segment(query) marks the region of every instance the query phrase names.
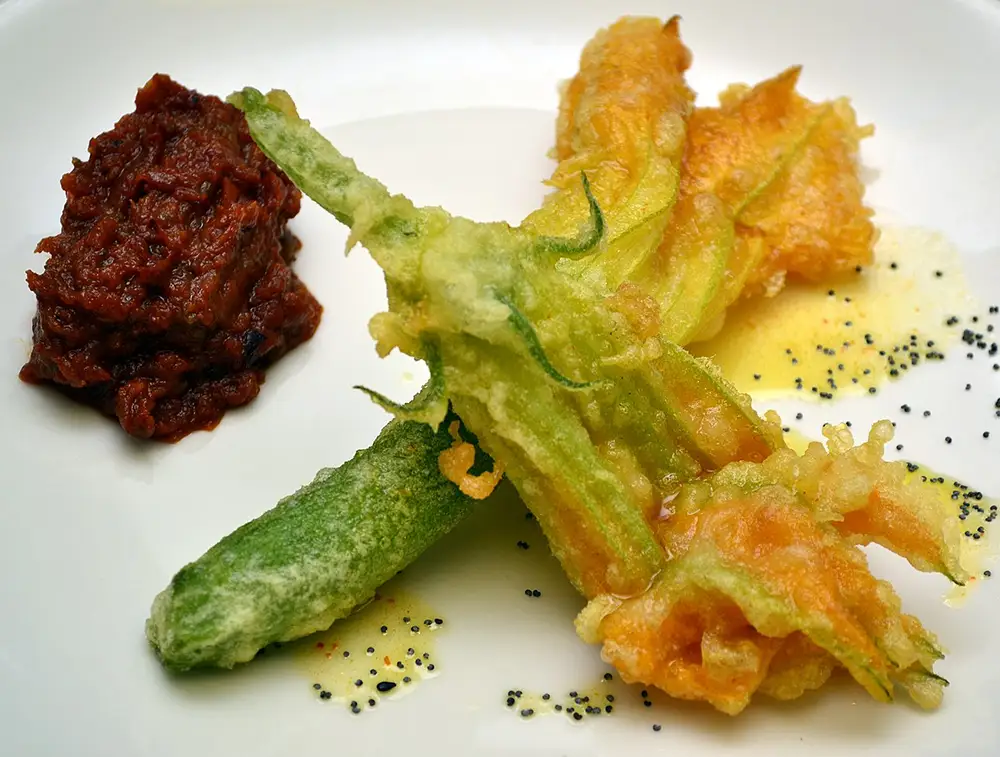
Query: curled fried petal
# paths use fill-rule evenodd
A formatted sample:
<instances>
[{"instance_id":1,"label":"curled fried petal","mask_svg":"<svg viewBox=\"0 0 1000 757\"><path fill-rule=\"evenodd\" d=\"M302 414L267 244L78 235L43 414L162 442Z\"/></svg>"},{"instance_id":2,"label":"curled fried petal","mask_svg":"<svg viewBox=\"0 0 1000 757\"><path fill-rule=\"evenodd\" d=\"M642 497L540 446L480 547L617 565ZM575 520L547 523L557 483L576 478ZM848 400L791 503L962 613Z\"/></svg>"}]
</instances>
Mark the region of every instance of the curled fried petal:
<instances>
[{"instance_id":1,"label":"curled fried petal","mask_svg":"<svg viewBox=\"0 0 1000 757\"><path fill-rule=\"evenodd\" d=\"M449 480L456 484L463 493L474 499L484 499L492 493L503 477L503 467L501 463L494 461L492 470L476 474L470 473L476 461L477 451L475 445L463 439L459 434L460 426L459 421L453 421L449 427L449 432L454 440L453 444L439 454L438 465L440 472Z\"/></svg>"},{"instance_id":2,"label":"curled fried petal","mask_svg":"<svg viewBox=\"0 0 1000 757\"><path fill-rule=\"evenodd\" d=\"M829 104L805 145L768 190L747 207L740 216L741 234L761 237L767 252L747 282L748 292L775 294L786 276L812 281L820 281L851 272L858 266L867 266L872 263L877 231L872 221L873 211L863 204L864 186L859 174L858 156L860 141L874 133L873 126L859 126L854 110L847 99L839 99Z\"/></svg>"},{"instance_id":3,"label":"curled fried petal","mask_svg":"<svg viewBox=\"0 0 1000 757\"><path fill-rule=\"evenodd\" d=\"M685 332L684 342L708 339L721 329L727 308L741 296L778 294L789 277L820 282L871 264L877 233L871 219L874 212L864 205L858 153L861 140L874 132L871 126L859 126L848 99L815 104L797 93L798 66L753 87L734 85L721 94L719 108L697 108L689 120L689 146L684 165L679 206L683 204L685 195L714 185L719 196L730 198L736 237L710 304L704 309L695 332ZM801 136L779 161L768 160L764 140L770 131ZM761 176L742 168L754 163L776 169L762 181ZM719 184L718 178L728 170L730 178ZM744 191L756 179L756 192Z\"/></svg>"},{"instance_id":4,"label":"curled fried petal","mask_svg":"<svg viewBox=\"0 0 1000 757\"><path fill-rule=\"evenodd\" d=\"M769 188L798 154L821 119L826 106L813 104L795 92L800 69L794 68L761 83L719 108L697 108L690 118L678 200L656 256L644 275L664 305L665 337L683 345L694 337L704 320L710 320L731 301L731 289L738 293L750 270L741 260L734 261L739 277L730 272L730 259L736 250L737 221L744 209Z\"/></svg>"},{"instance_id":5,"label":"curled fried petal","mask_svg":"<svg viewBox=\"0 0 1000 757\"><path fill-rule=\"evenodd\" d=\"M652 683L675 697L703 700L732 715L743 710L757 691L784 700L821 686L836 667L843 667L879 701L891 701L898 685L924 707L935 706L945 682L933 673L933 664L943 655L937 640L915 617L905 614L891 585L872 576L858 542L877 541L907 557L916 567L948 573L958 548L940 505L935 512L921 487L902 481L894 464L881 461L881 448L891 434L891 426L876 424L868 442L855 447L845 427L828 429L829 450L815 443L802 456L781 449L762 463L732 463L707 479L682 485L657 531L671 561L646 593L609 605L600 615L590 614L588 634L603 641L603 657L620 669L624 680ZM873 507L891 507L882 523L871 517L869 531L845 527L851 514L867 512Z\"/></svg>"},{"instance_id":6,"label":"curled fried petal","mask_svg":"<svg viewBox=\"0 0 1000 757\"><path fill-rule=\"evenodd\" d=\"M584 270L598 266L613 288L620 284L658 242L676 197L688 117L693 106L694 93L685 84L684 75L692 56L680 40L677 17L665 23L653 18L624 18L596 35L583 50L578 73L564 86L557 126L557 168L548 183L557 190L545 198L543 206L525 219L522 227L535 233L571 238L579 234L588 215L588 199L579 181L580 171L586 171L594 197L605 214L607 249L599 261L589 260L579 263Z\"/></svg>"},{"instance_id":7,"label":"curled fried petal","mask_svg":"<svg viewBox=\"0 0 1000 757\"><path fill-rule=\"evenodd\" d=\"M804 633L796 632L784 638L777 652L772 659L767 673L758 690L762 694L781 700L789 700L797 698L812 690L818 689L827 681L838 666L836 659L830 653L816 645Z\"/></svg>"}]
</instances>

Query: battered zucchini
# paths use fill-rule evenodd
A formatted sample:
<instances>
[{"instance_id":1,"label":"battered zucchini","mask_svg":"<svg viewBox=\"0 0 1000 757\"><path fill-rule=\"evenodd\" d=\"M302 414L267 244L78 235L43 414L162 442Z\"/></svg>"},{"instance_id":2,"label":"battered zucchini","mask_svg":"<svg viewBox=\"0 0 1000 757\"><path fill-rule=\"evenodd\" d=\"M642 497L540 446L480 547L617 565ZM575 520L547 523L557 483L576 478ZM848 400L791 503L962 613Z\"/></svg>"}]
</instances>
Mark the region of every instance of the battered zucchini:
<instances>
[{"instance_id":1,"label":"battered zucchini","mask_svg":"<svg viewBox=\"0 0 1000 757\"><path fill-rule=\"evenodd\" d=\"M247 523L176 574L169 586L155 598L145 632L165 667L178 671L207 666L229 667L252 659L268 643L295 639L326 628L372 598L375 590L471 513L476 503L438 471L437 456L453 444L449 418L436 430L424 423L394 420L386 426L373 444L340 467L321 470L313 481L252 522ZM477 467L490 467L484 455Z\"/></svg>"}]
</instances>

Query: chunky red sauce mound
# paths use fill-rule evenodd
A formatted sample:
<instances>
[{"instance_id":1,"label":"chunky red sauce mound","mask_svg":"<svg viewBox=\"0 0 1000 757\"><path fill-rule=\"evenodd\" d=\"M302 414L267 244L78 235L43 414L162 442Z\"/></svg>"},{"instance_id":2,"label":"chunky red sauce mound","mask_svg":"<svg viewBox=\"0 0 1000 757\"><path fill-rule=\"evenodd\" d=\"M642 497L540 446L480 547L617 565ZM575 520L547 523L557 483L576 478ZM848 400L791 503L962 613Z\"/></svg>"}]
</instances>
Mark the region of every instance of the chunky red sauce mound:
<instances>
[{"instance_id":1,"label":"chunky red sauce mound","mask_svg":"<svg viewBox=\"0 0 1000 757\"><path fill-rule=\"evenodd\" d=\"M67 197L59 234L42 240L35 251L49 253L43 274L27 273L28 285L37 297L32 354L19 376L31 383L52 382L71 396L117 418L124 430L135 437L176 440L194 430L214 428L228 408L247 404L258 394L266 366L314 334L322 308L289 267L300 243L286 230L286 222L300 210L301 193L253 142L241 112L220 100L185 89L166 76L156 75L137 93L135 112L122 117L113 129L91 140L87 162L77 161L61 181Z\"/></svg>"}]
</instances>

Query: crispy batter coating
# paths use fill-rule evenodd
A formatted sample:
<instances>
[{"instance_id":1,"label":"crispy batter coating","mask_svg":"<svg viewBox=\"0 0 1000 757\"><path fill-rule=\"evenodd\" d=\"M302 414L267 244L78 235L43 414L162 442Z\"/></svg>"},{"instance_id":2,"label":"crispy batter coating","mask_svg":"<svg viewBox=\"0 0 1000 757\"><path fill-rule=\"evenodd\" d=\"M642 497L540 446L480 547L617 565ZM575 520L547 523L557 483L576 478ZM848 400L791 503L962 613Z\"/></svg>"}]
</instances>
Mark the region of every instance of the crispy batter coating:
<instances>
[{"instance_id":1,"label":"crispy batter coating","mask_svg":"<svg viewBox=\"0 0 1000 757\"><path fill-rule=\"evenodd\" d=\"M943 513L930 487L918 481L905 481L905 464L883 462L882 452L892 433L888 421L874 425L868 441L856 447L846 427L827 428L828 448L814 442L801 457L789 449L780 450L763 463L734 463L707 479L682 486L658 526L660 538L672 561L648 592L617 604L600 618L591 634L603 641L603 657L621 671L624 680L653 684L677 698L704 700L730 715L742 712L757 691L781 699L792 699L821 686L835 669L842 666L879 701L891 701L895 687L902 687L922 707L938 706L946 681L933 673L933 663L944 655L935 637L915 617L902 613L900 600L889 583L874 578L857 544L878 542L922 569L941 572L957 581L969 578L961 563L961 541L956 524Z\"/></svg>"}]
</instances>

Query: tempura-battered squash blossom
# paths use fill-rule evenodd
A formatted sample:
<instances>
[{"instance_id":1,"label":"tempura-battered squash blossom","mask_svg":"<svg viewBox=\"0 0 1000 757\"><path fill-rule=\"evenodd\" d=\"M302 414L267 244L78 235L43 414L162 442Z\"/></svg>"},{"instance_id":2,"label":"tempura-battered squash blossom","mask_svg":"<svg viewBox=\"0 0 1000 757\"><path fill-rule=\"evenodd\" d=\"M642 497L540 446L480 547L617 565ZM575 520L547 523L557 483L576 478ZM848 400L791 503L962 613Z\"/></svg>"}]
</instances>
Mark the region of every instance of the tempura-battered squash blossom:
<instances>
[{"instance_id":1,"label":"tempura-battered squash blossom","mask_svg":"<svg viewBox=\"0 0 1000 757\"><path fill-rule=\"evenodd\" d=\"M403 406L370 392L398 417L438 424L450 402L487 452L499 462L541 524L569 579L591 600L577 622L582 637L599 643L625 679L655 684L674 696L705 700L729 714L742 711L755 691L789 699L822 684L835 666L843 666L877 699L887 701L898 684L924 706L936 705L945 682L931 671L941 648L915 618L904 614L890 585L872 578L858 544L878 542L905 556L917 569L941 571L957 582L968 576L958 560L958 531L921 488L902 485L902 466L881 461L888 425L875 426L869 442L856 448L846 429L831 430L827 451L815 444L802 458L785 448L775 417L764 419L715 370L662 337L664 306L644 288L641 275L655 260L659 237L676 220L680 153L675 137L684 138L691 98L682 81L687 55L661 53L679 44L675 22L656 29L650 45L675 81L656 90L666 94L659 120L670 134L637 125L629 148L645 150L644 168L626 181L601 176L601 156L570 157L564 174L584 174L573 187L567 182L539 214L519 227L456 218L437 208L419 208L365 175L300 117L287 93L245 89L230 99L244 111L256 142L302 190L351 229L350 244L363 243L385 273L390 310L373 318L370 328L382 355L395 348L427 362L432 378L424 393ZM568 207L547 224L543 214L563 203ZM659 178L644 186L649 170Z\"/></svg>"}]
</instances>

